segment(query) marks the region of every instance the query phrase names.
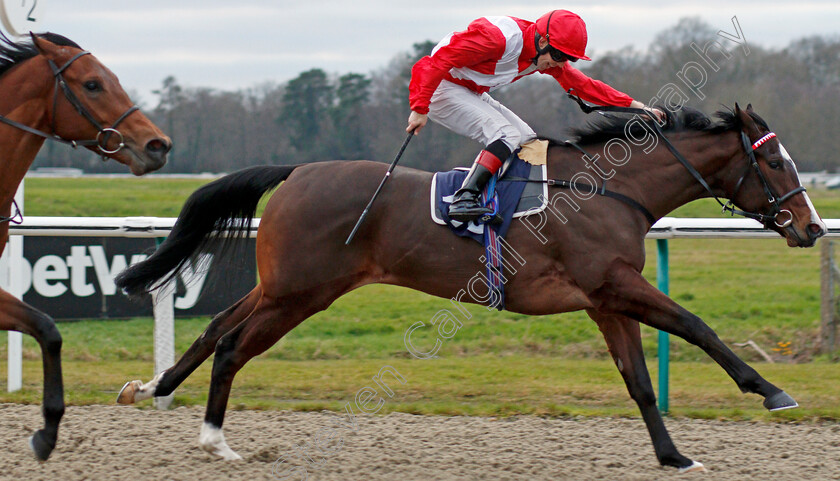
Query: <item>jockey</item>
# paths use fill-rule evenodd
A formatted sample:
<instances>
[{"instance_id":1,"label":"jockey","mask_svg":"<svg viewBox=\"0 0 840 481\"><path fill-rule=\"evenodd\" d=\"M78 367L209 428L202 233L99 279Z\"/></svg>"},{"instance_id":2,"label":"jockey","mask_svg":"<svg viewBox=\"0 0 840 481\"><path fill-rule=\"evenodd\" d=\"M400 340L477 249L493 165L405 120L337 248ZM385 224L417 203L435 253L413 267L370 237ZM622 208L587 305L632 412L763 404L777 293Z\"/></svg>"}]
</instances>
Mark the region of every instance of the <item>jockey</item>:
<instances>
[{"instance_id":1,"label":"jockey","mask_svg":"<svg viewBox=\"0 0 840 481\"><path fill-rule=\"evenodd\" d=\"M429 118L455 132L481 142L485 147L479 154L449 208L449 218L467 223L491 211L480 203L480 194L485 185L519 146L536 138L535 132L515 114L492 98L488 92L536 72L553 76L565 91L571 89L584 100L597 104L645 109L660 120L665 117L664 112L647 107L642 103L600 81L591 79L569 64L580 59L591 60L585 54L587 35L585 23L577 14L564 10L554 10L540 17L535 23L512 17L482 17L472 22L465 31L452 33L437 44L430 56L423 57L413 66L409 89L411 110L406 131L418 134Z\"/></svg>"}]
</instances>

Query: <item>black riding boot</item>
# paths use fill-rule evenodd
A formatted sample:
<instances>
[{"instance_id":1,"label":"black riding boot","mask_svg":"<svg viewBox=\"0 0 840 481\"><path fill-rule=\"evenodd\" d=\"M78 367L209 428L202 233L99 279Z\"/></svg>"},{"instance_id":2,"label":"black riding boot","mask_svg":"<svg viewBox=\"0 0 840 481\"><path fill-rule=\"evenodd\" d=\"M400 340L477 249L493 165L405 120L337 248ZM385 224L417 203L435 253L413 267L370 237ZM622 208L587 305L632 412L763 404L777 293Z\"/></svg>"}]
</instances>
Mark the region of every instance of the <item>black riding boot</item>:
<instances>
[{"instance_id":1,"label":"black riding boot","mask_svg":"<svg viewBox=\"0 0 840 481\"><path fill-rule=\"evenodd\" d=\"M493 210L482 205L481 200L481 193L488 182L494 174L486 167L476 162L472 167L459 190L455 194L453 202L449 206L448 214L451 219L463 222L469 222L477 219L484 215L491 214Z\"/></svg>"}]
</instances>

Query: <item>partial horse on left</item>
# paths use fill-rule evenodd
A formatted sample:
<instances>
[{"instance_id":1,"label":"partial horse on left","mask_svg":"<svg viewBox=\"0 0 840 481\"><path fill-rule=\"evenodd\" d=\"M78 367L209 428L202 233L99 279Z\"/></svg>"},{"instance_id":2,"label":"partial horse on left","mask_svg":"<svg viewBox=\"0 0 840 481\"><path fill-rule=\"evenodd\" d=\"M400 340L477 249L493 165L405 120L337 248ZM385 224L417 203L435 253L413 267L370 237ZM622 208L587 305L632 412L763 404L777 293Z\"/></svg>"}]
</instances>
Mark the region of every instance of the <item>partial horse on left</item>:
<instances>
[{"instance_id":1,"label":"partial horse on left","mask_svg":"<svg viewBox=\"0 0 840 481\"><path fill-rule=\"evenodd\" d=\"M0 255L8 239L10 222L18 212L12 212L16 190L46 138L75 146L82 146L128 166L132 173L138 176L162 168L172 143L131 101L114 74L94 57L67 38L51 33L31 34L31 41L15 42L0 34L0 217ZM30 445L38 459L46 461L56 444L59 424L64 412L63 385L60 360L62 339L52 318L17 299L5 291L0 290L0 330L19 331L35 338L41 347L44 373L43 413L46 424L30 438Z\"/></svg>"}]
</instances>

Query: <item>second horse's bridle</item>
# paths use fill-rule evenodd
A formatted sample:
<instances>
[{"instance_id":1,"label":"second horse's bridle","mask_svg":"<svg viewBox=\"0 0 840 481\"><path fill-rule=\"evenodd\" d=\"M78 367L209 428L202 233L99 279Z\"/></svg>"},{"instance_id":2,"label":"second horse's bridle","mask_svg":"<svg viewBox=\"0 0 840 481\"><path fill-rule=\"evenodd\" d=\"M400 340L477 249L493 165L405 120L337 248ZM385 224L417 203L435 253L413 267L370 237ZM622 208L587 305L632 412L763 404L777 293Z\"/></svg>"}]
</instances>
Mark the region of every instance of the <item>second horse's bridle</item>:
<instances>
[{"instance_id":1,"label":"second horse's bridle","mask_svg":"<svg viewBox=\"0 0 840 481\"><path fill-rule=\"evenodd\" d=\"M130 114L140 109L136 104L127 109L110 127L105 127L83 106L81 102L68 86L62 74L71 64L81 57L91 53L83 50L70 58L62 67L58 67L52 59L47 59L55 79L55 83L53 103L53 118L51 124L53 134L46 133L0 115L0 121L17 128L44 138L66 144L75 148L79 146L96 146L102 156L116 153L125 147L124 138L117 128ZM98 131L96 138L91 140L66 140L56 134L55 113L58 101L58 93L60 87L64 96L80 115L89 121ZM116 149L108 149L107 145L111 135L117 135L119 140Z\"/></svg>"},{"instance_id":2,"label":"second horse's bridle","mask_svg":"<svg viewBox=\"0 0 840 481\"><path fill-rule=\"evenodd\" d=\"M107 155L115 154L125 147L124 138L116 127L131 114L139 109L138 105L133 105L128 109L109 127L103 127L83 105L67 84L62 74L69 66L79 58L91 52L83 51L75 55L59 68L52 59L47 59L55 79L55 83L53 99L53 117L51 122L52 134L47 133L0 115L0 122L4 123L29 133L51 140L69 145L75 148L79 146L96 146L103 158ZM59 87L63 92L65 97L78 113L98 129L97 138L90 140L66 140L56 134L55 115L58 102L58 93ZM0 222L11 222L17 224L22 223L22 215L20 209L13 199L13 205L16 211L11 217L0 216ZM116 149L108 149L107 145L111 135L117 135L119 140Z\"/></svg>"}]
</instances>

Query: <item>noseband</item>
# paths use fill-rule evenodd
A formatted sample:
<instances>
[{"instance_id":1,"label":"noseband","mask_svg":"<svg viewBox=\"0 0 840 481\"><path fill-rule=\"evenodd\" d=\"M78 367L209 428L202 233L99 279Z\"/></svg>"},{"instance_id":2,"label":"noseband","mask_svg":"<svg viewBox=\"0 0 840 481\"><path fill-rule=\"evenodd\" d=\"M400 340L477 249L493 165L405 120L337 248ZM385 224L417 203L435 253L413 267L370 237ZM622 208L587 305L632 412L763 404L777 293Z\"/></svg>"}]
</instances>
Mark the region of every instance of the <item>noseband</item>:
<instances>
[{"instance_id":1,"label":"noseband","mask_svg":"<svg viewBox=\"0 0 840 481\"><path fill-rule=\"evenodd\" d=\"M109 127L105 127L94 118L68 86L62 74L74 61L90 52L84 51L77 54L70 59L60 68L51 59L47 59L55 79L55 83L53 103L53 118L51 124L53 135L43 132L0 115L0 121L17 128L41 137L69 145L75 148L79 146L96 146L102 156L114 154L125 148L124 136L117 130L117 126L133 112L139 110L139 106L133 105L126 111ZM66 140L56 134L55 114L58 100L58 92L59 88L63 91L64 96L80 115L89 121L98 131L96 138L91 140ZM120 141L115 149L108 149L107 145L111 135L116 135Z\"/></svg>"}]
</instances>

